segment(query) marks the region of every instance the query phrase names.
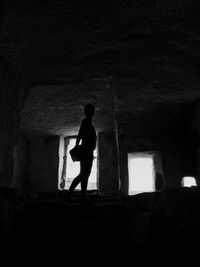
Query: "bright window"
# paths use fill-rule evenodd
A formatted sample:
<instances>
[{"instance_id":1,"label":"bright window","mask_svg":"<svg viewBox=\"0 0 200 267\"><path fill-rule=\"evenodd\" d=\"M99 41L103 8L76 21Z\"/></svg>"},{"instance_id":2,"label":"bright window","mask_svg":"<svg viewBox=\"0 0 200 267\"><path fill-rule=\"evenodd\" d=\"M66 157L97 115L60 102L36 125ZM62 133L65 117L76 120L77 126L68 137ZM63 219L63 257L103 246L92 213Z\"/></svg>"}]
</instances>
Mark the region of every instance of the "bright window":
<instances>
[{"instance_id":1,"label":"bright window","mask_svg":"<svg viewBox=\"0 0 200 267\"><path fill-rule=\"evenodd\" d=\"M69 152L75 145L76 139L77 138L73 137L68 139L66 163L66 166L64 171L65 179L65 187L61 189L68 189L69 189L70 186L74 178L79 174L80 170L80 163L78 162L73 162L69 153ZM88 181L88 185L87 190L92 190L97 189L97 150L95 150L94 153L95 159L93 160L93 164L90 176ZM60 189L61 178L62 176L62 171L64 164L64 157L63 159L64 153L64 140L63 142L61 138L60 142L59 155L60 159L59 166L59 181L58 188ZM81 185L80 184L75 188L79 190L81 189Z\"/></svg>"},{"instance_id":2,"label":"bright window","mask_svg":"<svg viewBox=\"0 0 200 267\"><path fill-rule=\"evenodd\" d=\"M155 191L155 176L153 159L153 155L144 153L129 153L128 156L128 164L129 184L129 195L134 195L138 193L147 192L151 192Z\"/></svg>"},{"instance_id":3,"label":"bright window","mask_svg":"<svg viewBox=\"0 0 200 267\"><path fill-rule=\"evenodd\" d=\"M196 181L194 177L186 176L188 177L183 177L182 180L182 185L183 187L187 187L196 186L196 184L197 186Z\"/></svg>"}]
</instances>

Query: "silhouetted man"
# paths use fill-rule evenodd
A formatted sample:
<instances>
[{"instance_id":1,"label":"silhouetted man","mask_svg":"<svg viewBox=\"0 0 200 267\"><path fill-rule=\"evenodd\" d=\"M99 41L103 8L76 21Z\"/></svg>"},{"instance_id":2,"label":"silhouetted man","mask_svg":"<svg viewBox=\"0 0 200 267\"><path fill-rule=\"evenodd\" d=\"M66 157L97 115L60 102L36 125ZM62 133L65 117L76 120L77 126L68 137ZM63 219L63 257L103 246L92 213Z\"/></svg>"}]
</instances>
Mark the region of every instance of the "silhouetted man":
<instances>
[{"instance_id":1,"label":"silhouetted man","mask_svg":"<svg viewBox=\"0 0 200 267\"><path fill-rule=\"evenodd\" d=\"M81 143L83 150L83 156L80 162L80 172L78 176L74 179L70 187L68 192L67 199L69 201L71 200L71 196L75 189L78 184L81 183L81 199L83 202L87 202L86 193L88 182L89 177L91 172L93 161L94 156L93 155L93 151L95 150L96 146L96 132L94 127L92 123L92 119L94 115L95 109L94 105L90 104L88 104L84 107L84 111L85 117L82 121L78 134L75 147L79 145L80 141L82 141Z\"/></svg>"}]
</instances>

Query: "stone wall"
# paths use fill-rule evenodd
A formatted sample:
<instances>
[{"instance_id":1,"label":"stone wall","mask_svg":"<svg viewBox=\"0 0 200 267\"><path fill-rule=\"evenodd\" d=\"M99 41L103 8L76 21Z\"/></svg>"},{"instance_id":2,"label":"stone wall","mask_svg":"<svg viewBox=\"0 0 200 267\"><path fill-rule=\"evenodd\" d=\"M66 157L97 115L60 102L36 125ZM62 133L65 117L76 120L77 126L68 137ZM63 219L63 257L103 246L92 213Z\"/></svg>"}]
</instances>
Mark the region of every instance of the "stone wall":
<instances>
[{"instance_id":1,"label":"stone wall","mask_svg":"<svg viewBox=\"0 0 200 267\"><path fill-rule=\"evenodd\" d=\"M51 192L57 191L58 175L58 164L59 156L58 158L59 141L59 137L55 136L39 136L35 135L26 137L26 148L24 147L24 143L19 142L17 152L15 156L15 163L16 163L14 175L15 179L15 187L20 187L25 190L36 192L48 191Z\"/></svg>"},{"instance_id":2,"label":"stone wall","mask_svg":"<svg viewBox=\"0 0 200 267\"><path fill-rule=\"evenodd\" d=\"M23 189L24 187L24 183L27 178L27 168L28 170L27 161L27 139L21 134L20 133L18 140L18 141L15 147L13 157L14 161L13 176L12 187L13 187L17 189Z\"/></svg>"},{"instance_id":3,"label":"stone wall","mask_svg":"<svg viewBox=\"0 0 200 267\"><path fill-rule=\"evenodd\" d=\"M58 184L59 146L59 137L55 136L51 136L47 137L35 135L30 135L25 137L21 136L15 149L14 158L15 162L14 169L14 180L13 185L15 188L37 192L44 191L57 191ZM119 189L119 185L118 162L116 140L113 132L100 132L98 135L98 177L97 175L98 187L101 194L108 195L118 193Z\"/></svg>"},{"instance_id":4,"label":"stone wall","mask_svg":"<svg viewBox=\"0 0 200 267\"><path fill-rule=\"evenodd\" d=\"M165 187L181 187L181 179L185 176L192 176L196 177L198 183L198 170L199 168L197 163L198 153L193 143L194 132L192 131L191 122L193 119L194 113L190 112L186 118L177 120L177 123L170 123L163 129L161 123L160 127L150 122L137 121L136 125L134 118L131 121L130 117L127 121L130 123L124 123L124 127L123 131L121 130L118 136L119 143L120 165L121 194L128 194L128 162L127 157L128 153L156 151L160 153L162 161L162 166L165 182ZM149 124L151 126L145 126ZM194 124L196 125L197 121Z\"/></svg>"},{"instance_id":5,"label":"stone wall","mask_svg":"<svg viewBox=\"0 0 200 267\"><path fill-rule=\"evenodd\" d=\"M99 189L102 194L111 194L118 193L119 187L119 181L118 166L117 147L116 143L115 134L112 132L101 132L98 134L99 150L99 182Z\"/></svg>"},{"instance_id":6,"label":"stone wall","mask_svg":"<svg viewBox=\"0 0 200 267\"><path fill-rule=\"evenodd\" d=\"M21 76L0 54L0 185L6 186L10 186L12 184L13 172L13 152L17 141L21 112L22 104L23 106L24 94L23 81Z\"/></svg>"}]
</instances>

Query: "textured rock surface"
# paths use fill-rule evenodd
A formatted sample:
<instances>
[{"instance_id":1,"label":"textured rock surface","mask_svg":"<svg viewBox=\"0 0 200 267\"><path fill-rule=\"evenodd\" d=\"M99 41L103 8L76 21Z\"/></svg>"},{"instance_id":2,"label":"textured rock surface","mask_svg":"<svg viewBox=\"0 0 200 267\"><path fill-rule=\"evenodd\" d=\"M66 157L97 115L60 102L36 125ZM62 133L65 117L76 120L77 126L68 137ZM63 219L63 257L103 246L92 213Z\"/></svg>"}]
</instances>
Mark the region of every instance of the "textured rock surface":
<instances>
[{"instance_id":1,"label":"textured rock surface","mask_svg":"<svg viewBox=\"0 0 200 267\"><path fill-rule=\"evenodd\" d=\"M151 117L147 115L151 110L151 114L160 114L160 120L157 116L150 121L163 121L163 118L173 125L177 119L183 115L181 106L193 104L193 100L200 97L200 81L199 76L200 52L200 31L199 2L195 0L181 0L177 1L167 0L140 0L130 1L110 0L106 1L98 0L94 1L90 0L84 1L75 0L63 1L38 1L24 0L12 2L8 0L2 1L0 39L0 50L1 54L12 68L22 76L23 85L18 86L29 88L30 92L23 113L22 128L26 131L33 131L57 134L72 134L76 131L82 117L82 105L89 100L95 103L98 109L96 120L98 130L103 130L111 128L113 121L113 113L114 109L119 124L124 122L125 118L146 117L147 123ZM167 107L163 111L163 105ZM6 90L1 87L1 91ZM20 96L16 95L16 100ZM109 76L112 80L108 81Z\"/></svg>"},{"instance_id":2,"label":"textured rock surface","mask_svg":"<svg viewBox=\"0 0 200 267\"><path fill-rule=\"evenodd\" d=\"M31 132L46 133L68 136L76 134L81 121L84 116L83 111L83 106L88 102L94 103L96 106L95 124L98 131L109 130L113 128L113 94L110 88L106 86L107 84L106 80L94 79L92 80L83 82L79 84L67 85L59 85L61 86L52 85L39 87L35 87L31 89L22 114L23 118L21 127L25 132L30 134Z\"/></svg>"},{"instance_id":3,"label":"textured rock surface","mask_svg":"<svg viewBox=\"0 0 200 267\"><path fill-rule=\"evenodd\" d=\"M10 183L12 178L13 170L13 151L17 141L18 135L18 129L21 117L20 111L22 107L24 95L24 89L20 74L15 71L16 70L9 65L4 59L5 58L0 57L0 182L5 185Z\"/></svg>"},{"instance_id":4,"label":"textured rock surface","mask_svg":"<svg viewBox=\"0 0 200 267\"><path fill-rule=\"evenodd\" d=\"M83 3L79 1L46 1L42 4L38 1L17 1L9 7L2 24L1 47L9 61L28 76L37 79L31 82L51 83L50 81L66 82L83 80L87 77L104 75L107 70L118 77L137 77L143 80L154 79L159 75L158 71L162 74L162 78L168 79L167 74L176 73L176 78L183 77L181 72L190 73L195 69L194 59L199 57L199 18L198 1L138 1L116 1L112 0L106 1L87 1Z\"/></svg>"},{"instance_id":5,"label":"textured rock surface","mask_svg":"<svg viewBox=\"0 0 200 267\"><path fill-rule=\"evenodd\" d=\"M88 1L81 2L77 0L69 1L28 1L17 1L13 4L4 5L4 18L2 22L0 47L6 58L15 68L23 73L25 81L31 87L36 88L35 93L31 94L26 117L25 121L34 124L38 124L35 128L41 128L42 116L46 117L44 128L52 128L53 120L58 121L55 125L55 132L64 131L62 126L58 128L58 123L65 124L68 118L72 115L72 126L77 115L70 114L73 104L78 111L80 104L91 98L98 104L102 114L107 112L107 91L97 92L102 83L97 81L93 92L95 96L91 97L91 88L84 83L91 79L103 79L108 73L115 82L116 105L119 112L136 112L142 108L167 101L184 102L199 97L199 29L200 25L198 1L158 1L154 0L142 1L137 0L133 1ZM59 119L50 113L62 113L64 117ZM84 86L84 95L79 99L74 92L81 93ZM67 107L65 113L62 112L71 100L74 102ZM54 98L48 104L45 99L49 97ZM46 113L50 114L55 118L50 120ZM33 108L29 108L36 100L37 104ZM44 111L38 112L36 108L40 109L44 107ZM59 108L53 108L59 103ZM30 116L34 117L32 123Z\"/></svg>"}]
</instances>

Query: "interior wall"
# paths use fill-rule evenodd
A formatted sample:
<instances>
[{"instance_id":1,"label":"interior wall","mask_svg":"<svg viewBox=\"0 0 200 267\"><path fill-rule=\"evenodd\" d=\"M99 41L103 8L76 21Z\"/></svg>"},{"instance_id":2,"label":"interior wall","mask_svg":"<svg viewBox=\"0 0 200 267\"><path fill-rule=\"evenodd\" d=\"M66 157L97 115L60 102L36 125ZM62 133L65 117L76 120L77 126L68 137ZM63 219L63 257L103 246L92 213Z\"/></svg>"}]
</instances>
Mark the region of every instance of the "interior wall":
<instances>
[{"instance_id":1,"label":"interior wall","mask_svg":"<svg viewBox=\"0 0 200 267\"><path fill-rule=\"evenodd\" d=\"M183 176L194 176L199 180L200 163L200 142L199 144L200 130L199 122L200 114L199 109L195 110L188 115L188 118L178 122L175 127L167 127L163 130L161 124L161 128L150 126L146 127L147 123L143 123L140 121L134 121L131 116L128 120L129 124L124 120L123 125L118 126L118 142L116 142L116 137L114 132L99 132L98 137L99 149L98 147L99 167L99 175L98 179L100 192L107 194L116 192L120 188L121 194L128 194L128 162L127 157L128 153L151 151L159 151L161 156L163 172L165 180L165 187L181 187L181 180ZM58 155L59 145L59 137L48 137L36 136L27 136L26 149L22 143L18 148L21 154L17 159L18 162L21 162L21 167L15 169L15 179L17 176L18 185L22 184L25 189L36 191L53 191L57 190L58 169L59 159ZM23 175L21 174L24 173L23 183L19 177ZM22 164L23 158L26 160L26 164ZM119 157L119 168L118 170L118 155ZM21 155L25 152L27 155Z\"/></svg>"},{"instance_id":2,"label":"interior wall","mask_svg":"<svg viewBox=\"0 0 200 267\"><path fill-rule=\"evenodd\" d=\"M23 176L23 186L25 190L36 192L48 191L51 192L57 191L58 175L58 170L59 158L58 154L59 146L59 136L35 136L27 136L27 144L26 155L27 153L26 161L26 165L25 172Z\"/></svg>"},{"instance_id":3,"label":"interior wall","mask_svg":"<svg viewBox=\"0 0 200 267\"><path fill-rule=\"evenodd\" d=\"M14 158L15 163L14 170L14 178L13 187L20 189L36 192L47 191L51 192L57 191L58 185L59 148L59 137L55 136L46 137L35 135L25 135L27 137L21 136L15 149ZM117 155L117 148L115 134L112 132L100 132L98 135L98 185L99 191L103 194L113 194L118 192L119 188L118 160Z\"/></svg>"},{"instance_id":4,"label":"interior wall","mask_svg":"<svg viewBox=\"0 0 200 267\"><path fill-rule=\"evenodd\" d=\"M21 190L24 188L24 180L26 179L27 161L27 141L23 135L21 134L20 133L18 140L18 141L15 147L13 156L14 160L14 164L13 177L12 187Z\"/></svg>"},{"instance_id":5,"label":"interior wall","mask_svg":"<svg viewBox=\"0 0 200 267\"><path fill-rule=\"evenodd\" d=\"M166 187L181 187L181 183L182 177L187 176L196 176L196 172L195 159L192 154L192 152L185 139L178 136L170 135L172 136L161 137L156 140L158 145L159 151L161 152L162 156L162 162L164 175L165 177Z\"/></svg>"},{"instance_id":6,"label":"interior wall","mask_svg":"<svg viewBox=\"0 0 200 267\"><path fill-rule=\"evenodd\" d=\"M24 91L23 80L20 74L0 55L0 126L1 124L0 131L0 186L11 186L13 178L13 165L14 167L13 154L14 148L18 138L19 125L21 116L21 111L24 98Z\"/></svg>"},{"instance_id":7,"label":"interior wall","mask_svg":"<svg viewBox=\"0 0 200 267\"><path fill-rule=\"evenodd\" d=\"M189 126L191 130L190 131L190 137L194 154L196 158L197 174L196 173L197 180L197 184L200 185L200 102L198 99L194 104L193 111L191 115L190 125Z\"/></svg>"},{"instance_id":8,"label":"interior wall","mask_svg":"<svg viewBox=\"0 0 200 267\"><path fill-rule=\"evenodd\" d=\"M171 129L167 132L163 132L152 128L149 132L144 130L142 127L139 131L137 125L137 131L134 131L134 122L132 125L129 121L129 125L124 128L123 134L120 134L118 138L119 140L120 166L121 194L128 194L128 162L127 157L128 153L138 152L153 151L159 151L162 161L162 166L164 178L165 183L162 185L166 188L175 187L181 187L181 180L183 176L194 176L198 179L197 175L196 156L191 141L192 140L189 135L189 131L184 130L187 128L187 121L184 126L180 123L177 128Z\"/></svg>"},{"instance_id":9,"label":"interior wall","mask_svg":"<svg viewBox=\"0 0 200 267\"><path fill-rule=\"evenodd\" d=\"M100 132L98 135L98 140L99 146L98 150L99 154L99 191L103 194L113 194L118 193L119 189L119 181L118 166L118 162L117 147L116 140L114 132Z\"/></svg>"}]
</instances>

